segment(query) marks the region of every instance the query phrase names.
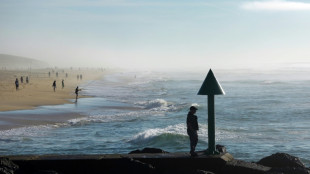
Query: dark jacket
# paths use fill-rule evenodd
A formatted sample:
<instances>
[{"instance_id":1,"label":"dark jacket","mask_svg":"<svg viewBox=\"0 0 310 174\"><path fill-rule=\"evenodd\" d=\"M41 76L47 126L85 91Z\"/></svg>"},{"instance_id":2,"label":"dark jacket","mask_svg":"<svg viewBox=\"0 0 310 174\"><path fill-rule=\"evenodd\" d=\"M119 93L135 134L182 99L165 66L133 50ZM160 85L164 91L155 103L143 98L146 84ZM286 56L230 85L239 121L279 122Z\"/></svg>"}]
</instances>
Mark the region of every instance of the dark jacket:
<instances>
[{"instance_id":1,"label":"dark jacket","mask_svg":"<svg viewBox=\"0 0 310 174\"><path fill-rule=\"evenodd\" d=\"M198 119L196 115L193 115L190 111L187 116L187 129L190 130L195 131L199 130L198 123L197 119Z\"/></svg>"}]
</instances>

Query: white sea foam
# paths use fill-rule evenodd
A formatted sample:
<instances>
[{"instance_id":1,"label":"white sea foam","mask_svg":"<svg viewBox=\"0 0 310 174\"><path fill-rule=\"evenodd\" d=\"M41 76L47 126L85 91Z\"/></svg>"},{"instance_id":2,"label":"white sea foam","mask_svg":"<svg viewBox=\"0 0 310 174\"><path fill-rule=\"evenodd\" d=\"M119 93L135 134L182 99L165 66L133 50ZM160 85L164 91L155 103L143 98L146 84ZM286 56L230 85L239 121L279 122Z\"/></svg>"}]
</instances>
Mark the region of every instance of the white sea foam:
<instances>
[{"instance_id":1,"label":"white sea foam","mask_svg":"<svg viewBox=\"0 0 310 174\"><path fill-rule=\"evenodd\" d=\"M34 126L26 127L17 128L6 130L0 131L0 137L2 138L19 139L25 137L31 137L42 136L44 135L44 131L41 130L44 130L53 129L53 125L42 125L38 126Z\"/></svg>"},{"instance_id":2,"label":"white sea foam","mask_svg":"<svg viewBox=\"0 0 310 174\"><path fill-rule=\"evenodd\" d=\"M179 124L175 125L172 125L165 128L160 128L148 129L136 135L130 140L128 141L131 143L139 143L147 141L151 139L159 136L163 134L170 134L181 135L185 136L186 134L186 129L185 124Z\"/></svg>"},{"instance_id":3,"label":"white sea foam","mask_svg":"<svg viewBox=\"0 0 310 174\"><path fill-rule=\"evenodd\" d=\"M137 105L144 108L145 109L147 109L155 111L172 111L176 109L176 108L172 103L168 103L166 100L162 99L154 99L156 100L144 101L135 103L135 105Z\"/></svg>"}]
</instances>

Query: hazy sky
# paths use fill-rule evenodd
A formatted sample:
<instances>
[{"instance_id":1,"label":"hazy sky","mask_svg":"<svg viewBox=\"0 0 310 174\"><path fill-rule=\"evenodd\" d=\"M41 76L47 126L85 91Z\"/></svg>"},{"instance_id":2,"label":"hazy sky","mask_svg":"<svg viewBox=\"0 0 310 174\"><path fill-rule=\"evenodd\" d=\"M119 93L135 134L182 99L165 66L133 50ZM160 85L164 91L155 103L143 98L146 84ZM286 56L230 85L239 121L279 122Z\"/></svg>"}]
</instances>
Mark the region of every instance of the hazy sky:
<instances>
[{"instance_id":1,"label":"hazy sky","mask_svg":"<svg viewBox=\"0 0 310 174\"><path fill-rule=\"evenodd\" d=\"M310 62L310 2L298 0L291 1L277 0L252 1L226 0L132 0L88 0L54 0L50 1L36 0L0 0L0 53L36 58L57 66L85 66L107 67L115 66L135 68L164 68L171 69L182 68L186 69L215 68L242 68L267 67L287 64L292 62L297 63Z\"/></svg>"}]
</instances>

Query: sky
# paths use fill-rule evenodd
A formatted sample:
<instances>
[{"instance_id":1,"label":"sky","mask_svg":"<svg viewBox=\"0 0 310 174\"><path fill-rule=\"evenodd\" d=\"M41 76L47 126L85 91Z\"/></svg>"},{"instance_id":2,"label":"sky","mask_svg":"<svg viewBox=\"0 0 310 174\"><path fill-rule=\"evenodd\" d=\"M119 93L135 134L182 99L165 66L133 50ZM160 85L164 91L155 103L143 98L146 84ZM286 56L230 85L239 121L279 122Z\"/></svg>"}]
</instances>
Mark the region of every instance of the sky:
<instances>
[{"instance_id":1,"label":"sky","mask_svg":"<svg viewBox=\"0 0 310 174\"><path fill-rule=\"evenodd\" d=\"M243 68L247 69L286 66L291 64L298 65L310 65L310 2L299 0L247 0L243 1L237 0L187 0L67 0L55 0L51 1L33 0L0 0L0 53L27 57L45 61L54 66L65 67L77 66L82 67L115 67L135 69L163 69L167 70L182 69L190 70L216 68L223 69Z\"/></svg>"}]
</instances>

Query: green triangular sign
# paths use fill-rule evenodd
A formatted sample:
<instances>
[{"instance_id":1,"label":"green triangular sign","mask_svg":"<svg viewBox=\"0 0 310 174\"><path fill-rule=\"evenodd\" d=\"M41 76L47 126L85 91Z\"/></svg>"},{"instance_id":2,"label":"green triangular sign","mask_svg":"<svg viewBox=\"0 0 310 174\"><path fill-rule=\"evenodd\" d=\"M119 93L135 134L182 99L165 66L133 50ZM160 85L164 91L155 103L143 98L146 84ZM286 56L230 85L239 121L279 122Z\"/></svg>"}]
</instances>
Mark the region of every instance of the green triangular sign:
<instances>
[{"instance_id":1,"label":"green triangular sign","mask_svg":"<svg viewBox=\"0 0 310 174\"><path fill-rule=\"evenodd\" d=\"M198 93L198 95L225 95L225 93L221 86L216 79L211 69L210 69L200 89Z\"/></svg>"}]
</instances>

